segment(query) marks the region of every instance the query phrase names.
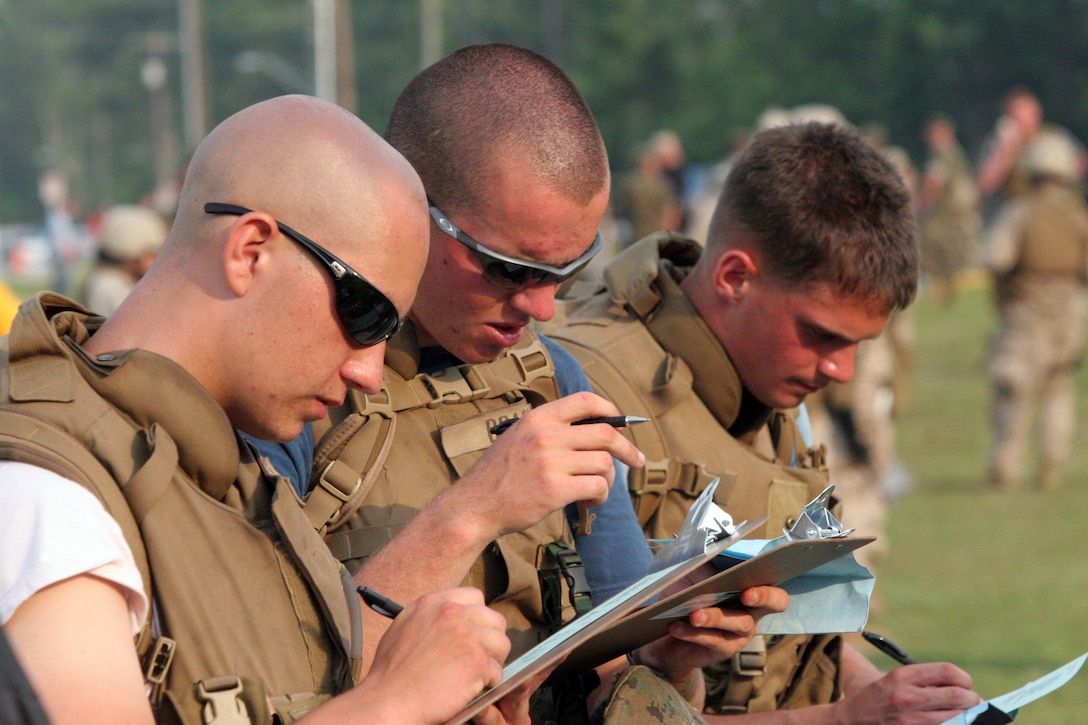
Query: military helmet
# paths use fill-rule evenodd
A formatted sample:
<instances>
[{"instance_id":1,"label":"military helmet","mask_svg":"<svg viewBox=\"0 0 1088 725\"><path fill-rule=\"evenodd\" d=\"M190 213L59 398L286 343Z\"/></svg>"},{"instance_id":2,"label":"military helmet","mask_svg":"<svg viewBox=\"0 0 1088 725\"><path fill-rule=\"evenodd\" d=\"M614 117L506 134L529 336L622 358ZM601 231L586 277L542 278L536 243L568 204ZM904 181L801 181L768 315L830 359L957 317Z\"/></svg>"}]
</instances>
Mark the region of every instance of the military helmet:
<instances>
[{"instance_id":1,"label":"military helmet","mask_svg":"<svg viewBox=\"0 0 1088 725\"><path fill-rule=\"evenodd\" d=\"M1028 146L1025 152L1024 165L1026 171L1032 175L1052 177L1069 182L1078 181L1078 151L1068 135L1056 132L1041 132Z\"/></svg>"},{"instance_id":2,"label":"military helmet","mask_svg":"<svg viewBox=\"0 0 1088 725\"><path fill-rule=\"evenodd\" d=\"M146 254L155 253L162 247L168 232L165 221L154 211L138 205L116 205L105 211L100 242L100 250L108 257L119 262L136 259Z\"/></svg>"}]
</instances>

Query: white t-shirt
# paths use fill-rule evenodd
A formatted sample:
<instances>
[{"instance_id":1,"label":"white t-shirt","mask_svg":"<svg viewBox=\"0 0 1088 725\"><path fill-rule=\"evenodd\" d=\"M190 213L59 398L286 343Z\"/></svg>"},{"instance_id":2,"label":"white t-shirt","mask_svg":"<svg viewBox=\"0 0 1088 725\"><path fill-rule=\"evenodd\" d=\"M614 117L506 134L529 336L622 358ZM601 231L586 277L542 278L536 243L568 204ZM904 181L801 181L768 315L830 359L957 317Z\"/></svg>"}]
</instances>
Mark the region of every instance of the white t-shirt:
<instances>
[{"instance_id":1,"label":"white t-shirt","mask_svg":"<svg viewBox=\"0 0 1088 725\"><path fill-rule=\"evenodd\" d=\"M148 612L149 605L136 564L119 526L93 494L79 484L40 467L11 461L0 461L0 625L6 623L18 606L44 587L81 574L91 574L121 586L125 592L134 634L138 632Z\"/></svg>"}]
</instances>

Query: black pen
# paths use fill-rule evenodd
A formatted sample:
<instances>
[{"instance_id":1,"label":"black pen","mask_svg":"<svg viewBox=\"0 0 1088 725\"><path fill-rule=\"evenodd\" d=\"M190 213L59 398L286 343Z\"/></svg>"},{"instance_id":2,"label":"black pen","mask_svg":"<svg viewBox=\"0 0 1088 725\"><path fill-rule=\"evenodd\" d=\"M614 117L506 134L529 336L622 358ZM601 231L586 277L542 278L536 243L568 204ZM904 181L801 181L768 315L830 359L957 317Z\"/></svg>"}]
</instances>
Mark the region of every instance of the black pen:
<instances>
[{"instance_id":1,"label":"black pen","mask_svg":"<svg viewBox=\"0 0 1088 725\"><path fill-rule=\"evenodd\" d=\"M372 610L391 619L395 618L403 610L403 606L388 598L374 590L364 586L358 586L357 591Z\"/></svg>"},{"instance_id":2,"label":"black pen","mask_svg":"<svg viewBox=\"0 0 1088 725\"><path fill-rule=\"evenodd\" d=\"M591 417L572 422L571 425L607 424L615 428L623 428L650 421L648 418L636 416L624 416L619 416ZM500 435L516 422L520 418L512 418L503 421L490 428L491 435Z\"/></svg>"},{"instance_id":3,"label":"black pen","mask_svg":"<svg viewBox=\"0 0 1088 725\"><path fill-rule=\"evenodd\" d=\"M891 640L884 636L870 631L862 631L861 633L864 639L881 651L903 665L910 665L917 664L917 661L910 657L901 647Z\"/></svg>"}]
</instances>

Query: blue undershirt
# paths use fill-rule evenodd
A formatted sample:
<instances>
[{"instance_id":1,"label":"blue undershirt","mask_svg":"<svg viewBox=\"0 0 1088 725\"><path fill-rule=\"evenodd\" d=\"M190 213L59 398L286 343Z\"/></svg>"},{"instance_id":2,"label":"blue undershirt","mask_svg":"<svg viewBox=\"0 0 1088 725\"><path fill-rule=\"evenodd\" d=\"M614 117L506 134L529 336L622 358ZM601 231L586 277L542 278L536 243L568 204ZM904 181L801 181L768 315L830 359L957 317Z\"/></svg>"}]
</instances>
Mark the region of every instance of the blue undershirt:
<instances>
[{"instance_id":1,"label":"blue undershirt","mask_svg":"<svg viewBox=\"0 0 1088 725\"><path fill-rule=\"evenodd\" d=\"M590 535L578 537L575 542L577 550L583 561L594 604L601 603L646 574L652 557L626 490L627 467L616 460L616 482L606 502L589 510L595 517ZM280 474L288 478L302 497L308 487L314 447L312 426L307 424L299 438L284 444L262 441L242 433L270 461ZM556 369L556 377L561 395L593 390L578 361L557 343L541 335L541 340L551 355ZM421 372L433 372L459 362L439 347L421 350ZM577 519L577 509L572 503L564 512L572 526Z\"/></svg>"}]
</instances>

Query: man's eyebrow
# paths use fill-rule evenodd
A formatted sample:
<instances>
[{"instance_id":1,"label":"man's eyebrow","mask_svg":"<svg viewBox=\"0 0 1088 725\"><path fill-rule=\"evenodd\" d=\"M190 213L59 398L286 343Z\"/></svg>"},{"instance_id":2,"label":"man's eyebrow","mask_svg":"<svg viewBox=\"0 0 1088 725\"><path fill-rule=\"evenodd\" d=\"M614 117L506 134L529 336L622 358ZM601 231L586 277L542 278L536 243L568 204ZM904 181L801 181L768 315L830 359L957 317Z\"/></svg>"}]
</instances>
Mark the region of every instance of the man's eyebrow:
<instances>
[{"instance_id":1,"label":"man's eyebrow","mask_svg":"<svg viewBox=\"0 0 1088 725\"><path fill-rule=\"evenodd\" d=\"M802 319L801 324L805 325L813 333L823 338L838 341L847 344L857 344L870 338L865 337L857 339L827 327L811 319Z\"/></svg>"}]
</instances>

